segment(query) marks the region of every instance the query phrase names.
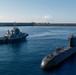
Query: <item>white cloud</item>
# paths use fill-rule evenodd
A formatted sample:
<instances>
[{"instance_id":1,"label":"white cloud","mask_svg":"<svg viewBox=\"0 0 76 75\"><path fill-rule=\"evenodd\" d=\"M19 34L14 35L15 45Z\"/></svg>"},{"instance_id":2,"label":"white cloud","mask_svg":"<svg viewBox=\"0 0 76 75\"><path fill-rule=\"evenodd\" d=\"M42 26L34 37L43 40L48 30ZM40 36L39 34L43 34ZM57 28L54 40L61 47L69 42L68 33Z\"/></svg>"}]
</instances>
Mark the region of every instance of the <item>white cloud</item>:
<instances>
[{"instance_id":1,"label":"white cloud","mask_svg":"<svg viewBox=\"0 0 76 75\"><path fill-rule=\"evenodd\" d=\"M30 18L23 17L19 17L9 16L0 16L0 22L14 22L12 21L21 22L51 22L52 18L52 16L48 15L46 15L44 16L32 17L33 18L28 17Z\"/></svg>"},{"instance_id":2,"label":"white cloud","mask_svg":"<svg viewBox=\"0 0 76 75\"><path fill-rule=\"evenodd\" d=\"M37 22L50 22L52 20L52 16L48 15L44 15L46 16L36 17L35 17L34 21Z\"/></svg>"},{"instance_id":3,"label":"white cloud","mask_svg":"<svg viewBox=\"0 0 76 75\"><path fill-rule=\"evenodd\" d=\"M15 21L15 18L12 16L0 16L0 22L8 22Z\"/></svg>"},{"instance_id":4,"label":"white cloud","mask_svg":"<svg viewBox=\"0 0 76 75\"><path fill-rule=\"evenodd\" d=\"M47 19L51 20L52 18L52 16L48 15L47 15L42 18Z\"/></svg>"},{"instance_id":5,"label":"white cloud","mask_svg":"<svg viewBox=\"0 0 76 75\"><path fill-rule=\"evenodd\" d=\"M4 19L4 16L0 16L0 20Z\"/></svg>"}]
</instances>

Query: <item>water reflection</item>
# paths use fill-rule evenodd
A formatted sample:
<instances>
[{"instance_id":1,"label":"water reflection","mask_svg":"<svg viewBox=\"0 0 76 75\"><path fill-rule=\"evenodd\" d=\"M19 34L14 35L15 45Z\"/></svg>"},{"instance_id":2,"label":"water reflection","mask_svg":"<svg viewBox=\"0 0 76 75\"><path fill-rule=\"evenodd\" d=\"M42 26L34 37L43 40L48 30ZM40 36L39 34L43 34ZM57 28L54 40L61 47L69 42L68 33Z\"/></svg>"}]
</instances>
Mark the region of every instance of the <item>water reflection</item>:
<instances>
[{"instance_id":1,"label":"water reflection","mask_svg":"<svg viewBox=\"0 0 76 75\"><path fill-rule=\"evenodd\" d=\"M16 61L21 61L23 55L21 54L24 53L23 50L23 45L24 47L27 41L22 41L24 42L20 42L10 43L6 45L7 49L6 47L6 53L7 53L5 58L7 58L5 59L11 62L9 63L18 62Z\"/></svg>"},{"instance_id":2,"label":"water reflection","mask_svg":"<svg viewBox=\"0 0 76 75\"><path fill-rule=\"evenodd\" d=\"M19 52L24 45L24 43L25 45L27 41L25 39L24 41L11 43L8 44L8 48L13 52Z\"/></svg>"}]
</instances>

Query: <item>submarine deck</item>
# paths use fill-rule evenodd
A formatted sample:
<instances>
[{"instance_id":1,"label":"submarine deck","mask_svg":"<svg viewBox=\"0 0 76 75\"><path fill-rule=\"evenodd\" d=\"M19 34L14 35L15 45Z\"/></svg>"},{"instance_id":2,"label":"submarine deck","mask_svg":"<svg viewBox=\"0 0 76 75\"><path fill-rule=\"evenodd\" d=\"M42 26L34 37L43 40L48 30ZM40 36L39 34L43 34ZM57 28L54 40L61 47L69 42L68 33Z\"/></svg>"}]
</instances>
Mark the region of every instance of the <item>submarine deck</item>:
<instances>
[{"instance_id":1,"label":"submarine deck","mask_svg":"<svg viewBox=\"0 0 76 75\"><path fill-rule=\"evenodd\" d=\"M52 54L47 56L48 59L50 60L61 53L62 53L72 48L70 47L66 48L65 48L55 52Z\"/></svg>"}]
</instances>

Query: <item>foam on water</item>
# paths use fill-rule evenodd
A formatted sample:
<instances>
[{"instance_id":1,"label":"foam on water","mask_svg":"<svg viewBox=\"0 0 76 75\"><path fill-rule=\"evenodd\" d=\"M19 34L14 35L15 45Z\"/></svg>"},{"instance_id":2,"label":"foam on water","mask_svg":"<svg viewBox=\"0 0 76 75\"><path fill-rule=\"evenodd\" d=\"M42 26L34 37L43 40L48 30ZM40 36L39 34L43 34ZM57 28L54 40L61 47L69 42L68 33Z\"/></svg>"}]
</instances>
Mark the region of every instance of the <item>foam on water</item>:
<instances>
[{"instance_id":1,"label":"foam on water","mask_svg":"<svg viewBox=\"0 0 76 75\"><path fill-rule=\"evenodd\" d=\"M39 32L36 33L36 32L32 34L34 35L30 35L29 39L30 38L36 38L34 39L41 37L45 37L46 39L48 35L48 38L52 38L50 39L54 38L58 38L61 39L59 38L63 39L67 39L68 37L69 36L74 32L66 30L65 31L63 30L50 30L48 31L44 32L46 31L42 32L37 33Z\"/></svg>"}]
</instances>

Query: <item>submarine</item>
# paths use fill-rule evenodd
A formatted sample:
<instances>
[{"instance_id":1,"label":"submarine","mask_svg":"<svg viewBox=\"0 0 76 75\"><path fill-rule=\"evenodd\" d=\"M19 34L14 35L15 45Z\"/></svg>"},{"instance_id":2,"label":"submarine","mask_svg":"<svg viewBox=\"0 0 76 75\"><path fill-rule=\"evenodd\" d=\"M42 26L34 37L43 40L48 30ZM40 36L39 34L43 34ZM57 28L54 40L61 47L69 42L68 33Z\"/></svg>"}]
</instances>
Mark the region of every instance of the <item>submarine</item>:
<instances>
[{"instance_id":1,"label":"submarine","mask_svg":"<svg viewBox=\"0 0 76 75\"><path fill-rule=\"evenodd\" d=\"M51 69L55 67L65 60L66 59L75 53L76 53L76 37L73 33L68 39L69 43L69 47L65 48L64 47L60 47L56 48L56 51L55 52L44 57L42 61L41 60L41 64L40 67L45 70Z\"/></svg>"}]
</instances>

